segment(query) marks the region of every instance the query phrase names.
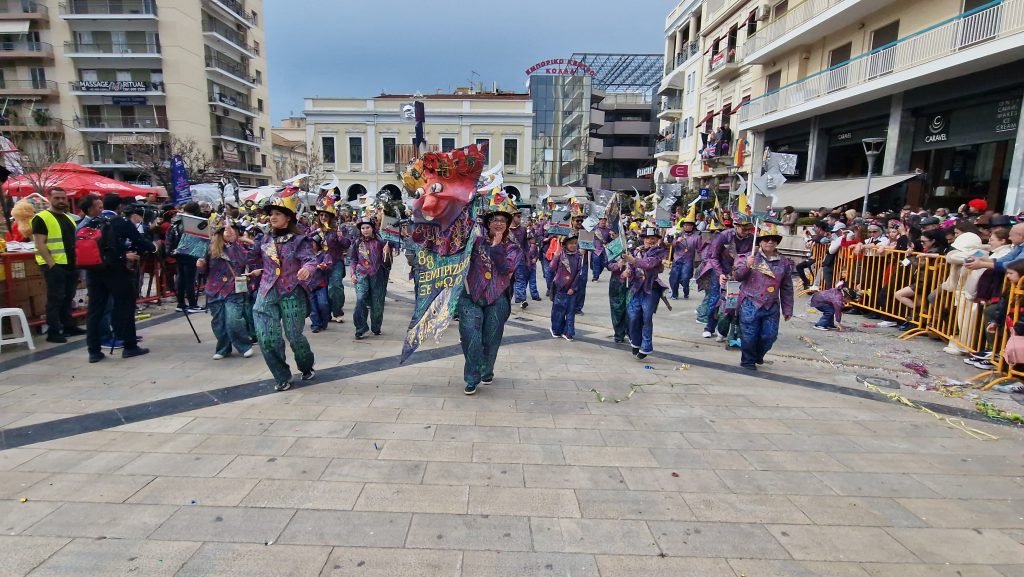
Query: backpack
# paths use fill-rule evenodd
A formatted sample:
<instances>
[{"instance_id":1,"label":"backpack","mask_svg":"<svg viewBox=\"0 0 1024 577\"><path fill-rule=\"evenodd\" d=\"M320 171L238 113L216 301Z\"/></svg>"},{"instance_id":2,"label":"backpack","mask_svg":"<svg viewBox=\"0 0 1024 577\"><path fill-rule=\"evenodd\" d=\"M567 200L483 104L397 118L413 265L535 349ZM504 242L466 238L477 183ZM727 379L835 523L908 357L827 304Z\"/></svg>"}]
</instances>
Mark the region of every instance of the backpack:
<instances>
[{"instance_id":1,"label":"backpack","mask_svg":"<svg viewBox=\"0 0 1024 577\"><path fill-rule=\"evenodd\" d=\"M173 223L168 229L165 236L165 251L168 256L174 254L177 248L180 243L183 231L183 224L180 219Z\"/></svg>"},{"instance_id":2,"label":"backpack","mask_svg":"<svg viewBox=\"0 0 1024 577\"><path fill-rule=\"evenodd\" d=\"M76 232L76 267L86 270L105 270L111 268L120 263L120 253L117 249L111 219L105 216L97 216Z\"/></svg>"}]
</instances>

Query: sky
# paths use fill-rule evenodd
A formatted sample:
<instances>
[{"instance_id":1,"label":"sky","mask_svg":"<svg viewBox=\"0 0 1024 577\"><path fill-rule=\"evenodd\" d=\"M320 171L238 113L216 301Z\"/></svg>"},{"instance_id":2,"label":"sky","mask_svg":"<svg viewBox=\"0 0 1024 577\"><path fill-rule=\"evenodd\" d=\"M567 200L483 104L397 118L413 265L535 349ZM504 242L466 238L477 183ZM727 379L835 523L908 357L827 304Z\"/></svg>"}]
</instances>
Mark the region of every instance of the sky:
<instances>
[{"instance_id":1,"label":"sky","mask_svg":"<svg viewBox=\"0 0 1024 577\"><path fill-rule=\"evenodd\" d=\"M501 90L525 92L525 69L542 60L568 57L574 52L615 52L660 53L664 50L664 19L679 0L417 0L263 0L272 123L291 115L301 115L305 97L371 97L382 93L437 93L482 81L488 88L496 81Z\"/></svg>"}]
</instances>

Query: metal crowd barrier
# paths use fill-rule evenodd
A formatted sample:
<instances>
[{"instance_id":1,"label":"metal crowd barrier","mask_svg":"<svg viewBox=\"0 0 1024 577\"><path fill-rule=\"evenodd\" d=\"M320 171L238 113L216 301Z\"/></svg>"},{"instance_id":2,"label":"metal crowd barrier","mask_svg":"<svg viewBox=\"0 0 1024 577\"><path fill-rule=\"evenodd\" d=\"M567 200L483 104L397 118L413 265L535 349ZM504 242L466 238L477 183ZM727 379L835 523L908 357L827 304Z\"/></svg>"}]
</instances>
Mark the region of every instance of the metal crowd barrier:
<instances>
[{"instance_id":1,"label":"metal crowd barrier","mask_svg":"<svg viewBox=\"0 0 1024 577\"><path fill-rule=\"evenodd\" d=\"M1003 354L1004 347L1012 334L1013 326L1024 317L1022 310L1024 306L1024 278L1017 285L1006 286L1010 283L1004 283L1004 294L1008 292L1005 317L993 319L997 324L996 332L993 336L993 356L991 361L995 368L980 374L971 379L974 383L983 385L981 390L987 390L999 384L1014 381L1024 381L1024 365L1013 365L1006 360Z\"/></svg>"}]
</instances>

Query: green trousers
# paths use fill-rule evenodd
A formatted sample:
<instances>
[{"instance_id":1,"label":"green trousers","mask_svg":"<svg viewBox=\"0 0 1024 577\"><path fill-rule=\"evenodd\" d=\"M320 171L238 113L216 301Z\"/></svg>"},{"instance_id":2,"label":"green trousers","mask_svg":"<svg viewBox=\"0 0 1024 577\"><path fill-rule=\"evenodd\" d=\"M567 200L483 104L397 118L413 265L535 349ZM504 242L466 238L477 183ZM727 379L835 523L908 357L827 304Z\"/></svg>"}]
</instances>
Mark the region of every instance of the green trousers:
<instances>
[{"instance_id":1,"label":"green trousers","mask_svg":"<svg viewBox=\"0 0 1024 577\"><path fill-rule=\"evenodd\" d=\"M624 340L627 334L629 322L628 317L628 305L630 298L630 293L625 283L612 275L609 281L609 298L611 317L614 333L615 340L620 341Z\"/></svg>"},{"instance_id":2,"label":"green trousers","mask_svg":"<svg viewBox=\"0 0 1024 577\"><path fill-rule=\"evenodd\" d=\"M276 383L291 381L292 374L286 358L284 339L288 340L299 371L305 373L313 369L314 357L308 341L302 334L308 312L307 295L302 287L284 295L278 294L277 289L273 288L264 296L259 296L254 304L253 311L257 335L263 357L274 377Z\"/></svg>"},{"instance_id":3,"label":"green trousers","mask_svg":"<svg viewBox=\"0 0 1024 577\"><path fill-rule=\"evenodd\" d=\"M387 270L383 266L376 275L359 279L355 287L356 301L353 319L356 335L363 335L369 330L376 334L381 332L387 285ZM366 323L369 315L369 325Z\"/></svg>"},{"instance_id":4,"label":"green trousers","mask_svg":"<svg viewBox=\"0 0 1024 577\"><path fill-rule=\"evenodd\" d=\"M461 344L465 359L464 370L464 381L470 385L477 385L483 380L491 380L494 376L494 365L503 334L504 326L510 315L511 305L507 294L500 295L491 305L481 305L473 301L465 290L458 303L459 327Z\"/></svg>"}]
</instances>

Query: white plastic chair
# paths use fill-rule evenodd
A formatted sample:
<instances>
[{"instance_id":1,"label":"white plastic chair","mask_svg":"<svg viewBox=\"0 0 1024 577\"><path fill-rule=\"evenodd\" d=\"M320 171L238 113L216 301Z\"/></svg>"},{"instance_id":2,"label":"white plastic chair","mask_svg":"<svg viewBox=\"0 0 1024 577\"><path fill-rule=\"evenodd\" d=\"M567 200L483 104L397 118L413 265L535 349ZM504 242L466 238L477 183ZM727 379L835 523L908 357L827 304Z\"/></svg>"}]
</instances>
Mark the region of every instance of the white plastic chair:
<instances>
[{"instance_id":1,"label":"white plastic chair","mask_svg":"<svg viewBox=\"0 0 1024 577\"><path fill-rule=\"evenodd\" d=\"M20 343L26 343L30 350L36 349L24 311L20 308L0 308L0 323L2 323L2 319L6 317L12 317L12 329L17 330L15 327L17 323L15 319L20 320L21 336L4 337L0 327L0 351L4 345L8 345Z\"/></svg>"}]
</instances>

